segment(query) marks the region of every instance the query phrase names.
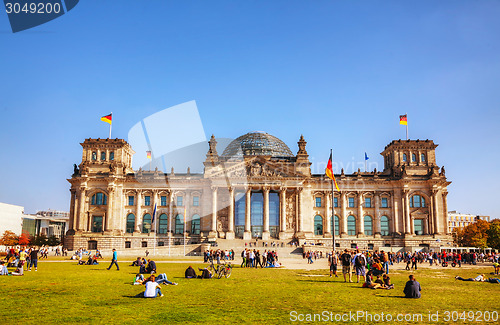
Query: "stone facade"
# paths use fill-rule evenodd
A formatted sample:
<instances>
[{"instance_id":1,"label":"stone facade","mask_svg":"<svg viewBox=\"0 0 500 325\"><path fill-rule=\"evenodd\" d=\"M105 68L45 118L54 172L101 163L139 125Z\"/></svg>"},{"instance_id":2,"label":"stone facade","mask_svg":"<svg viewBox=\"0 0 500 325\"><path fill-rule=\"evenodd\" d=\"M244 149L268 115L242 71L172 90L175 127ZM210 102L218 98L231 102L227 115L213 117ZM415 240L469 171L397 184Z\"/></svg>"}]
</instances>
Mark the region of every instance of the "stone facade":
<instances>
[{"instance_id":1,"label":"stone facade","mask_svg":"<svg viewBox=\"0 0 500 325\"><path fill-rule=\"evenodd\" d=\"M450 241L447 217L447 182L444 169L436 166L435 151L436 145L430 140L396 140L387 145L382 153L384 164L384 171L345 173L335 175L340 191L335 191L333 202L331 182L324 174L312 175L304 137L298 141L299 151L294 156L282 141L264 133L250 133L235 140L222 155L218 155L215 137L210 138L203 174L181 173L137 170L132 169L132 156L134 152L128 143L120 139L87 139L82 143L83 151L82 161L71 178L71 198L70 221L65 246L70 249L84 247L101 249L151 247L173 245L184 242L193 244L223 239L293 240L330 244L334 233L338 247L376 248L386 246L434 246L437 240ZM335 231L332 230L332 207L335 203ZM234 150L240 142L242 150ZM268 145L271 149L260 150Z\"/></svg>"}]
</instances>

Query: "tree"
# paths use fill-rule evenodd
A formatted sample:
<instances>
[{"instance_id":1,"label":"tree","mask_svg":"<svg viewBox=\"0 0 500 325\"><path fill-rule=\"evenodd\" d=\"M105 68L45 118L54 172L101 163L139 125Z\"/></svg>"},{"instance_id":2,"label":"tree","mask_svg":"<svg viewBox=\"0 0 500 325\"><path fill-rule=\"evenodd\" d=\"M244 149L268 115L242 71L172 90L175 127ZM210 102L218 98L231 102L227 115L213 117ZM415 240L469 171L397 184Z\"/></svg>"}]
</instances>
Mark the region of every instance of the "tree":
<instances>
[{"instance_id":1,"label":"tree","mask_svg":"<svg viewBox=\"0 0 500 325\"><path fill-rule=\"evenodd\" d=\"M0 244L7 246L10 246L17 245L18 241L18 237L14 232L7 230L6 230L3 235L0 239Z\"/></svg>"},{"instance_id":2,"label":"tree","mask_svg":"<svg viewBox=\"0 0 500 325\"><path fill-rule=\"evenodd\" d=\"M23 232L19 238L18 241L20 246L21 245L29 245L30 241L30 237L29 233Z\"/></svg>"},{"instance_id":3,"label":"tree","mask_svg":"<svg viewBox=\"0 0 500 325\"><path fill-rule=\"evenodd\" d=\"M56 246L60 244L60 242L58 238L55 236L53 235L48 238L47 243L50 246Z\"/></svg>"},{"instance_id":4,"label":"tree","mask_svg":"<svg viewBox=\"0 0 500 325\"><path fill-rule=\"evenodd\" d=\"M487 233L488 234L488 238L487 242L489 247L496 249L500 249L500 220L496 219L491 222L490 223L490 227Z\"/></svg>"},{"instance_id":5,"label":"tree","mask_svg":"<svg viewBox=\"0 0 500 325\"><path fill-rule=\"evenodd\" d=\"M458 245L459 246L467 246L464 239L464 229L460 227L461 228L457 228L457 227L453 229L452 234L454 243Z\"/></svg>"},{"instance_id":6,"label":"tree","mask_svg":"<svg viewBox=\"0 0 500 325\"><path fill-rule=\"evenodd\" d=\"M481 220L477 220L476 222L471 224L464 228L463 233L463 241L466 246L484 248L488 247L488 231L491 225L487 221Z\"/></svg>"},{"instance_id":7,"label":"tree","mask_svg":"<svg viewBox=\"0 0 500 325\"><path fill-rule=\"evenodd\" d=\"M35 237L35 239L33 243L38 246L42 246L47 244L47 237L43 234L40 235Z\"/></svg>"}]
</instances>

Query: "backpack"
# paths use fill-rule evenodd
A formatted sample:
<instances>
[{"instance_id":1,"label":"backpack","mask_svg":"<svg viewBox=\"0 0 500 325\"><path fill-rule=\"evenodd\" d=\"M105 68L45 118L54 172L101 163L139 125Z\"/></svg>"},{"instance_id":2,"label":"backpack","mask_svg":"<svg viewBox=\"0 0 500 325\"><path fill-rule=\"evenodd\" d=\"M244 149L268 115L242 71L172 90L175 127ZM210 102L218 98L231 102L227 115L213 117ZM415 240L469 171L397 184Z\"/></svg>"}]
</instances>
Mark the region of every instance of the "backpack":
<instances>
[{"instance_id":1,"label":"backpack","mask_svg":"<svg viewBox=\"0 0 500 325\"><path fill-rule=\"evenodd\" d=\"M342 259L343 265L349 265L351 261L351 258L349 254L344 253L342 256Z\"/></svg>"},{"instance_id":2,"label":"backpack","mask_svg":"<svg viewBox=\"0 0 500 325\"><path fill-rule=\"evenodd\" d=\"M366 264L366 262L364 256L360 255L358 255L355 260L355 266L358 267L365 266Z\"/></svg>"}]
</instances>

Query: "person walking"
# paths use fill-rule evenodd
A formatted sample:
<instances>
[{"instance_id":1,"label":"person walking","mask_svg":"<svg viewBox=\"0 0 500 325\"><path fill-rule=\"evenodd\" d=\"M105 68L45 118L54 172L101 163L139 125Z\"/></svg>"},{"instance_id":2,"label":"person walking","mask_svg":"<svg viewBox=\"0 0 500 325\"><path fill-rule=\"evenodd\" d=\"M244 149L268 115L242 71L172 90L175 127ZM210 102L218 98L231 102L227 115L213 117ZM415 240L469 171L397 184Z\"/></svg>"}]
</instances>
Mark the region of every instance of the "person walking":
<instances>
[{"instance_id":1,"label":"person walking","mask_svg":"<svg viewBox=\"0 0 500 325\"><path fill-rule=\"evenodd\" d=\"M112 249L113 253L111 263L109 267L108 266L107 270L111 270L109 269L114 265L112 264L116 265L117 270L119 270L119 267L117 263L117 254L116 249Z\"/></svg>"}]
</instances>

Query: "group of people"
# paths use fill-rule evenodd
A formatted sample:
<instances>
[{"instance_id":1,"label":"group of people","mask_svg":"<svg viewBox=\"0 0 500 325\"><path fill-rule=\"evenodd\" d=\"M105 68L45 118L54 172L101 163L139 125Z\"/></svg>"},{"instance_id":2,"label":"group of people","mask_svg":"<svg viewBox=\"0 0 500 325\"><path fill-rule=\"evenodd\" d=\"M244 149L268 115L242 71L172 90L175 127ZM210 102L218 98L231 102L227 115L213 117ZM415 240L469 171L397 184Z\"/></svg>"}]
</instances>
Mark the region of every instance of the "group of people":
<instances>
[{"instance_id":1,"label":"group of people","mask_svg":"<svg viewBox=\"0 0 500 325\"><path fill-rule=\"evenodd\" d=\"M234 260L234 254L235 254L233 249L229 250L224 250L218 249L216 250L206 250L204 253L204 263L206 263L211 260L215 259L217 262L217 264L219 264L221 260Z\"/></svg>"},{"instance_id":2,"label":"group of people","mask_svg":"<svg viewBox=\"0 0 500 325\"><path fill-rule=\"evenodd\" d=\"M261 268L268 267L279 267L282 265L278 261L278 255L276 251L265 250L261 255L260 250L252 249L245 248L241 254L242 260L241 267L250 267L257 268L259 265Z\"/></svg>"},{"instance_id":3,"label":"group of people","mask_svg":"<svg viewBox=\"0 0 500 325\"><path fill-rule=\"evenodd\" d=\"M29 271L34 267L36 272L37 271L39 255L42 255L42 250L46 255L47 248L40 249L36 247L16 246L18 247L8 247L6 251L7 255L3 261L3 268L6 268L1 272L5 273L8 267L12 267L16 269L13 273L22 273L17 275L23 275L23 269L26 264L26 270Z\"/></svg>"},{"instance_id":4,"label":"group of people","mask_svg":"<svg viewBox=\"0 0 500 325\"><path fill-rule=\"evenodd\" d=\"M352 281L352 274L354 269L357 279L358 284L361 276L366 279L367 270L372 273L369 275L378 276L389 273L389 262L390 258L388 253L383 251L372 253L367 252L367 255L359 250L351 251L346 249L342 252L340 251L328 254L328 258L330 269L330 277L334 276L338 277L337 272L339 263L342 265L342 271L344 278L344 282L347 282L347 277L351 283Z\"/></svg>"}]
</instances>

